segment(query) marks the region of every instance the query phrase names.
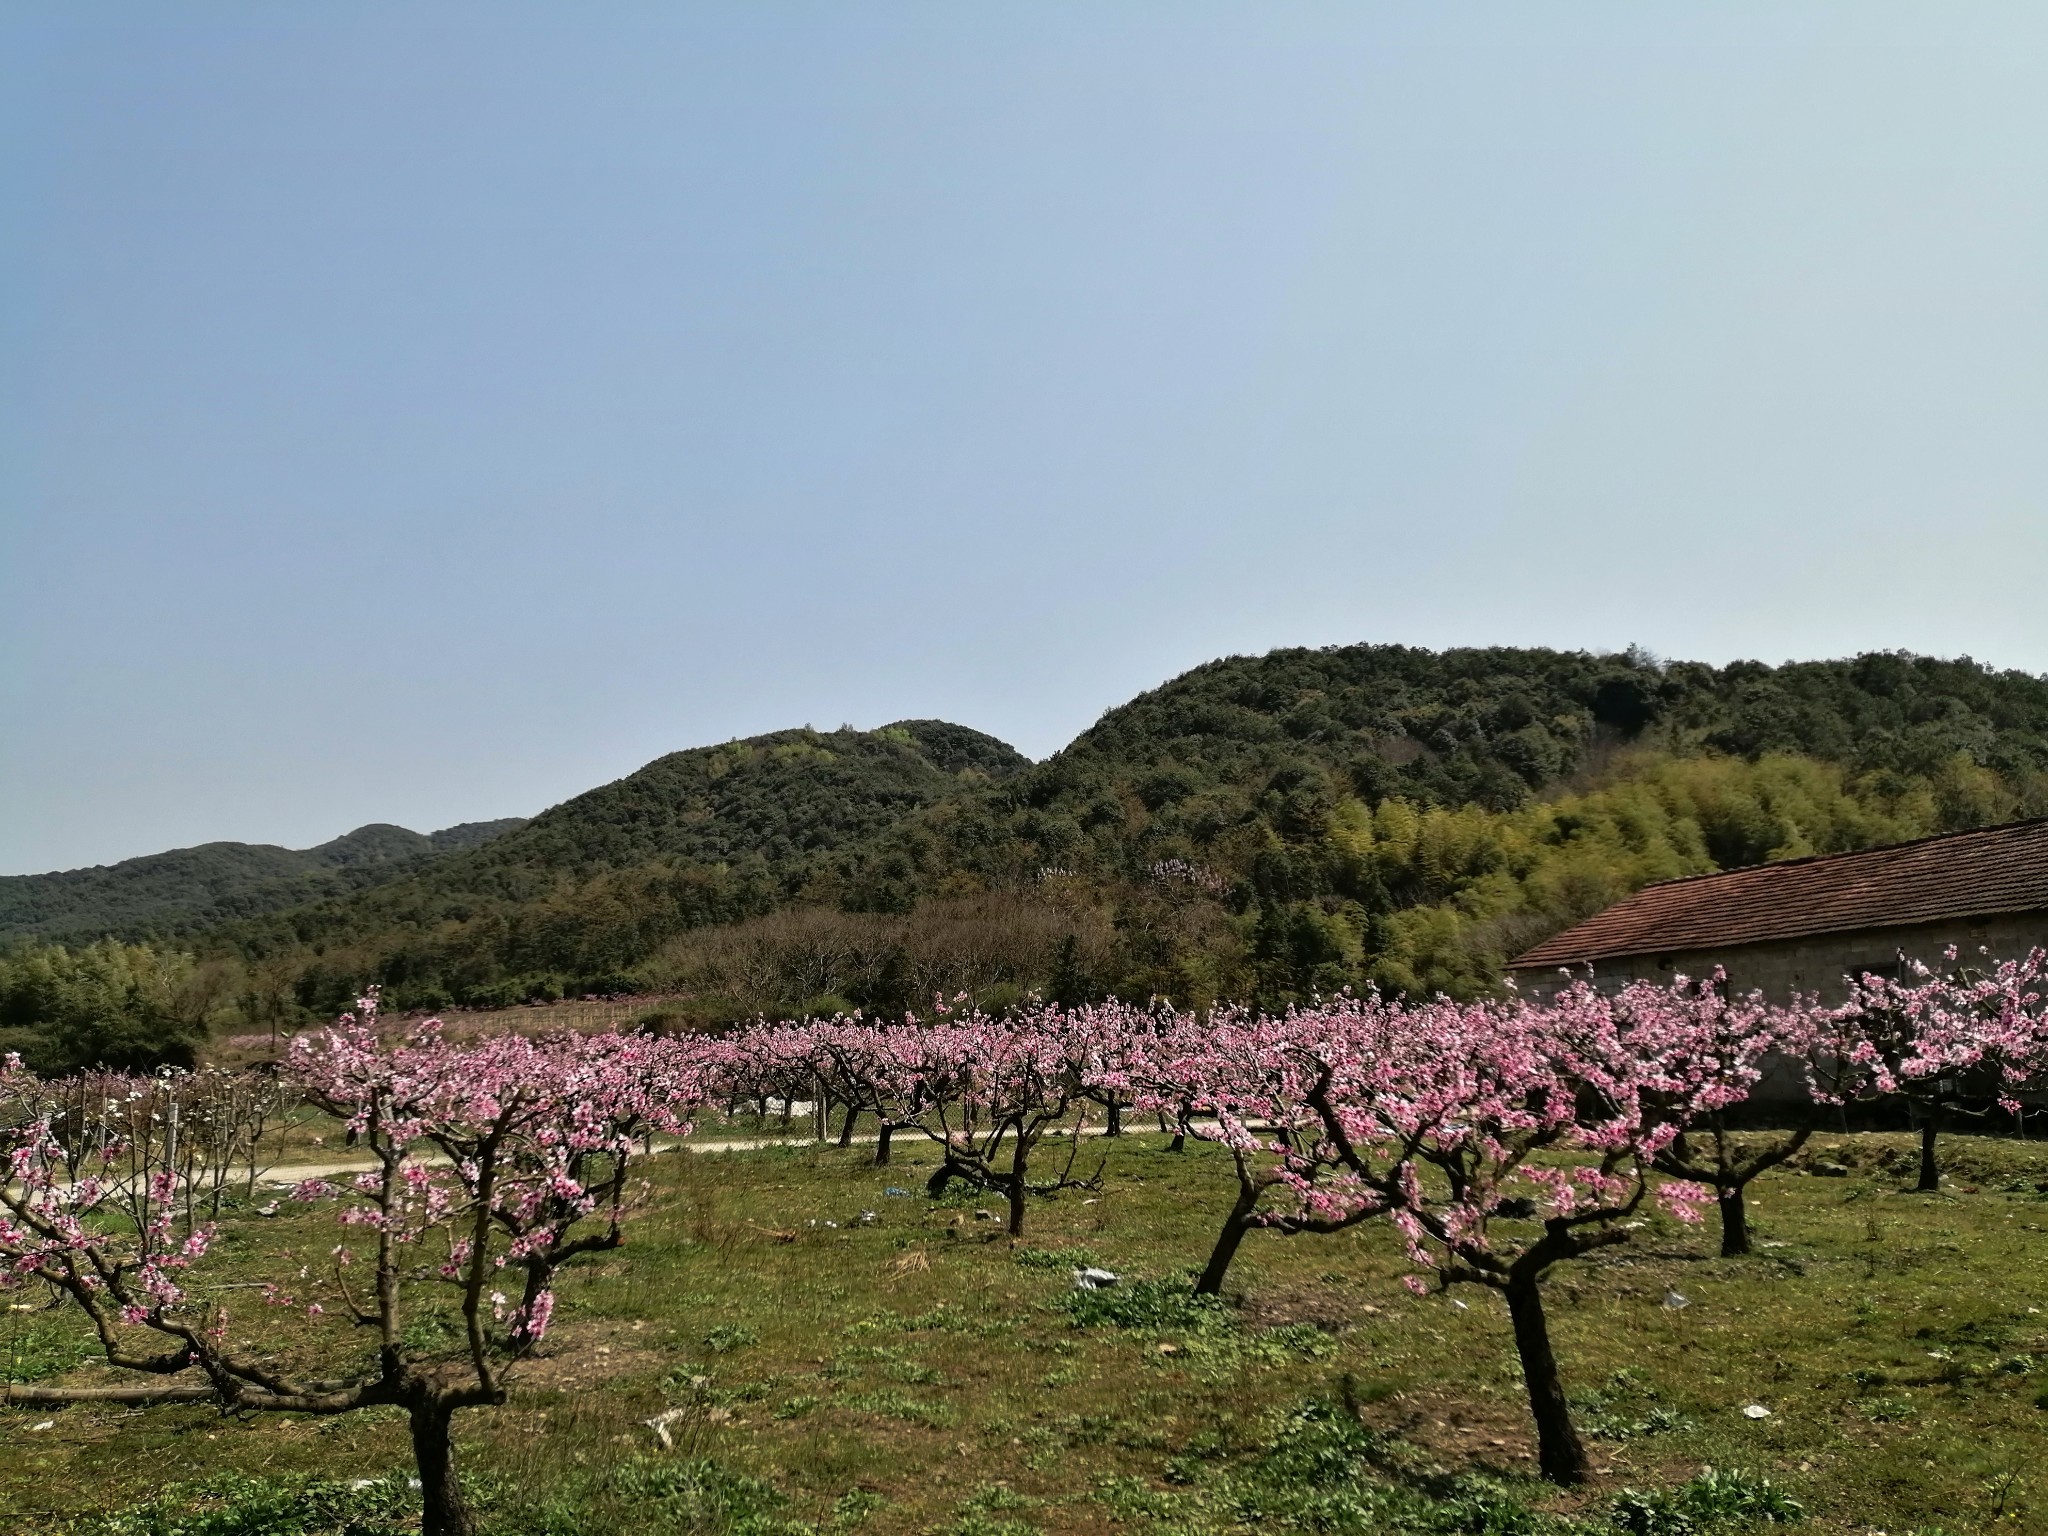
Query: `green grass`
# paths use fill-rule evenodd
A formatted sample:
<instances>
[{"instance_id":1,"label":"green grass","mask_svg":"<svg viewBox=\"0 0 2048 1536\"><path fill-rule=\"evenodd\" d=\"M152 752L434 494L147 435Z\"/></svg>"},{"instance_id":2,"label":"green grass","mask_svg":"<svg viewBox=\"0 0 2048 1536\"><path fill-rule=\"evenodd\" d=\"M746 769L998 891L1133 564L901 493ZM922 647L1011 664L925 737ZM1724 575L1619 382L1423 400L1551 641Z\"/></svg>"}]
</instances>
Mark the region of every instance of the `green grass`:
<instances>
[{"instance_id":1,"label":"green grass","mask_svg":"<svg viewBox=\"0 0 2048 1536\"><path fill-rule=\"evenodd\" d=\"M1227 1168L1208 1146L1170 1155L1156 1137L1114 1144L1101 1194L1033 1205L1028 1238L1014 1246L966 1207L881 1196L884 1186L922 1187L927 1149L905 1145L891 1169L867 1166L868 1149L785 1149L656 1158L657 1202L621 1249L567 1274L548 1355L522 1368L509 1405L458 1419L462 1461L493 1529L505 1536L787 1536L857 1531L975 1536L1489 1533L1709 1536L1792 1524L1805 1533L2048 1531L2048 1194L2048 1149L1956 1139L1948 1194L1902 1194L1885 1138L1816 1148L1813 1161L1846 1161L1848 1178L1778 1172L1757 1186L1755 1257L1716 1259L1712 1232L1652 1221L1631 1245L1556 1272L1549 1291L1558 1352L1599 1472L1590 1488L1563 1493L1540 1484L1503 1308L1475 1288L1419 1299L1400 1288L1400 1251L1385 1230L1247 1241L1223 1304L1197 1303L1186 1289L1231 1193ZM128 1536L379 1536L408 1530L405 1424L394 1412L228 1421L208 1410L75 1408L0 1412L0 1529ZM244 1279L274 1247L323 1252L332 1231L316 1214L236 1222L220 1281ZM235 1325L294 1360L336 1359L363 1347L326 1323L292 1322L237 1296ZM63 1314L10 1312L22 1378L64 1373L83 1353ZM1087 1262L1119 1273L1114 1289L1074 1292L1069 1271ZM670 1408L670 1452L641 1421Z\"/></svg>"},{"instance_id":2,"label":"green grass","mask_svg":"<svg viewBox=\"0 0 2048 1536\"><path fill-rule=\"evenodd\" d=\"M100 1356L99 1347L90 1334L78 1328L75 1314L43 1307L41 1300L25 1301L18 1299L25 1291L10 1297L5 1313L0 1315L0 1353L4 1353L8 1382L35 1383L58 1377Z\"/></svg>"}]
</instances>

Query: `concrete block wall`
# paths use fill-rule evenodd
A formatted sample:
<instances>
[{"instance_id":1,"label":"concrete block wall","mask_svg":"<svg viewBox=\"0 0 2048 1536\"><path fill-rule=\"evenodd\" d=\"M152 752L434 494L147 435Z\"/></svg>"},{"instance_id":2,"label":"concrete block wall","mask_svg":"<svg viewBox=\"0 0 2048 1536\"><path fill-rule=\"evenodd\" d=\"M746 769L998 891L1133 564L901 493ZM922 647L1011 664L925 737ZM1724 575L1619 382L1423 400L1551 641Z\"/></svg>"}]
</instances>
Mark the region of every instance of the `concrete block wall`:
<instances>
[{"instance_id":1,"label":"concrete block wall","mask_svg":"<svg viewBox=\"0 0 2048 1536\"><path fill-rule=\"evenodd\" d=\"M1969 957L1986 948L1995 959L2009 958L2048 944L2048 909L2028 913L1995 915L1930 924L1823 934L1708 951L1692 950L1601 961L1594 966L1594 979L1605 987L1637 979L1668 981L1675 975L1704 976L1718 963L1726 970L1731 987L1737 991L1760 990L1776 1002L1798 995L1818 994L1823 1002L1840 1002L1846 995L1845 975L1897 966L1900 954L1936 965L1951 943ZM1557 982L1556 970L1519 972L1516 979L1525 991L1547 991Z\"/></svg>"},{"instance_id":2,"label":"concrete block wall","mask_svg":"<svg viewBox=\"0 0 2048 1536\"><path fill-rule=\"evenodd\" d=\"M1824 1003L1839 1003L1847 997L1846 975L1897 967L1900 955L1939 966L1947 947L1953 943L1965 958L1987 949L1993 959L2011 958L2048 943L2048 909L2029 913L1996 915L1931 924L1861 930L1740 946L1718 951L1682 951L1599 962L1592 972L1597 985L1616 988L1637 979L1665 982L1680 974L1696 978L1709 974L1717 963L1725 968L1731 988L1738 992L1760 990L1773 1001L1788 1001L1796 995L1818 995ZM1787 1105L1805 1100L1807 1091L1803 1072L1780 1060L1769 1067L1755 1097L1760 1104ZM1557 970L1517 972L1516 980L1526 994L1545 996L1560 982Z\"/></svg>"}]
</instances>

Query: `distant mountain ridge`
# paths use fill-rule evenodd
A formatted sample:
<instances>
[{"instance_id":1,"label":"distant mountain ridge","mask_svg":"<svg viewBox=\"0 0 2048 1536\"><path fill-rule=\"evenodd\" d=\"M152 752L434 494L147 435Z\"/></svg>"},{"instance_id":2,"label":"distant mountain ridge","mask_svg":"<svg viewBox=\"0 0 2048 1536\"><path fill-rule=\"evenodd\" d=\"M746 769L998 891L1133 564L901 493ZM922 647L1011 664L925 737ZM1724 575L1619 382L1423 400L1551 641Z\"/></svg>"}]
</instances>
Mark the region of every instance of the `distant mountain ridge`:
<instances>
[{"instance_id":1,"label":"distant mountain ridge","mask_svg":"<svg viewBox=\"0 0 2048 1536\"><path fill-rule=\"evenodd\" d=\"M0 877L0 942L23 939L72 944L108 936L129 939L167 938L395 880L448 855L475 848L526 824L523 817L460 824L424 835L392 824L371 823L308 850L221 840L109 864L43 874Z\"/></svg>"},{"instance_id":2,"label":"distant mountain ridge","mask_svg":"<svg viewBox=\"0 0 2048 1536\"><path fill-rule=\"evenodd\" d=\"M1497 876L1360 860L1358 817L1385 803L1500 818L1598 781L1617 756L1759 765L1787 753L1837 776L1863 811L1830 810L1825 828L1752 806L1699 830L1688 868L1756 861L1795 846L1852 848L1896 830L1960 828L2048 808L2048 678L1889 652L1838 661L1712 666L1646 656L1505 648L1446 650L1360 645L1226 658L1200 666L1111 710L1054 757L1035 764L983 732L938 721L907 721L872 731L787 731L675 753L543 813L517 832L384 885L225 926L203 939L252 959L293 956L301 1002L318 1014L374 978L416 1006L635 988L671 940L792 909L895 916L979 892L1049 892L1048 878L1069 874L1072 900L1100 911L1127 949L1216 956L1204 980L1179 959L1129 966L1116 985L1222 994L1282 948L1343 950L1348 981L1362 981L1401 938L1404 913L1448 901L1500 905L1473 885ZM1656 860L1611 850L1583 892L1626 891ZM1153 897L1177 871L1201 884L1202 902L1170 920ZM1527 929L1562 922L1584 896L1514 918Z\"/></svg>"}]
</instances>

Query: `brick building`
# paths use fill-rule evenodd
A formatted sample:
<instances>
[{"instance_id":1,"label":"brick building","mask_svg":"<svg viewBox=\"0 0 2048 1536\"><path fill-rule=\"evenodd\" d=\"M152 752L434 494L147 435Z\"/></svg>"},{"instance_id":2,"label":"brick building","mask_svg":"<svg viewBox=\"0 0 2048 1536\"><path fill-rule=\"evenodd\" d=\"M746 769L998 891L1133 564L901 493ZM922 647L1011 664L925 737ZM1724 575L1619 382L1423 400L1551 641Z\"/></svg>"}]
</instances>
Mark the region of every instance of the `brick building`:
<instances>
[{"instance_id":1,"label":"brick building","mask_svg":"<svg viewBox=\"0 0 2048 1536\"><path fill-rule=\"evenodd\" d=\"M1737 990L1757 988L1778 1000L1798 991L1840 1001L1846 973L1895 974L1901 954L1935 963L1950 943L1969 953L1983 947L2002 959L2048 943L2048 818L1844 854L1809 857L1654 884L1518 956L1509 967L1526 990L1553 983L1560 968L1590 966L1600 984L1705 974L1719 963Z\"/></svg>"}]
</instances>

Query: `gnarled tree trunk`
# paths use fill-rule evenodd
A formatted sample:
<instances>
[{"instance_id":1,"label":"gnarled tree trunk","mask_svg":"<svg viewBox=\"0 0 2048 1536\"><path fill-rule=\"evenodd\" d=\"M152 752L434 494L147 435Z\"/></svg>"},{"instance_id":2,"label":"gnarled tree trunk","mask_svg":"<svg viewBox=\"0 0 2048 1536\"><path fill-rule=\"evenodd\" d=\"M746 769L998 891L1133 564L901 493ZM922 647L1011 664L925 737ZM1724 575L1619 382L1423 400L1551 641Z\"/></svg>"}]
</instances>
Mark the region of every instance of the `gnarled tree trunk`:
<instances>
[{"instance_id":1,"label":"gnarled tree trunk","mask_svg":"<svg viewBox=\"0 0 2048 1536\"><path fill-rule=\"evenodd\" d=\"M1538 1432L1538 1469L1546 1479L1563 1485L1584 1482L1589 1468L1587 1454L1573 1424L1550 1341L1540 1288L1533 1275L1511 1275L1504 1289L1533 1418Z\"/></svg>"},{"instance_id":2,"label":"gnarled tree trunk","mask_svg":"<svg viewBox=\"0 0 2048 1536\"><path fill-rule=\"evenodd\" d=\"M1008 1192L1008 1211L1007 1234L1013 1238L1022 1236L1024 1230L1026 1202L1028 1193L1027 1178L1028 1143L1020 1127L1014 1146Z\"/></svg>"},{"instance_id":3,"label":"gnarled tree trunk","mask_svg":"<svg viewBox=\"0 0 2048 1536\"><path fill-rule=\"evenodd\" d=\"M927 1179L927 1194L929 1198L937 1199L943 1196L952 1180L959 1179L971 1183L977 1183L977 1174L966 1165L948 1154Z\"/></svg>"}]
</instances>

